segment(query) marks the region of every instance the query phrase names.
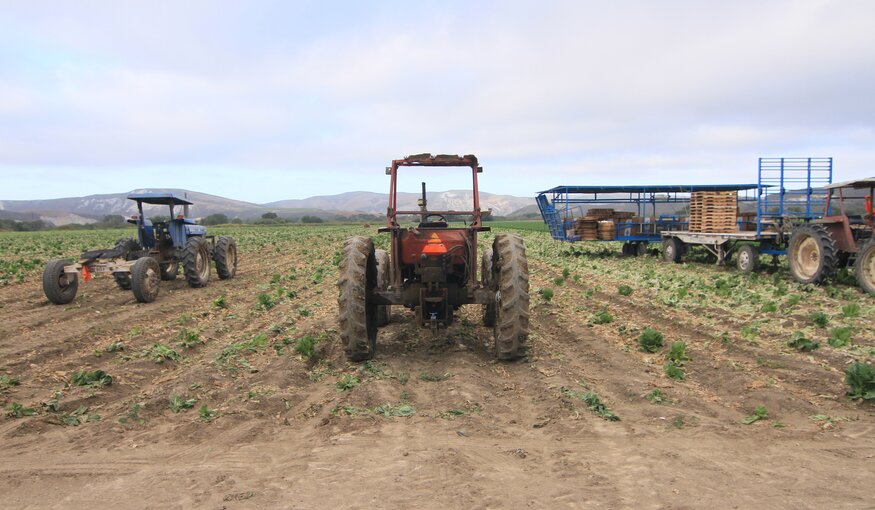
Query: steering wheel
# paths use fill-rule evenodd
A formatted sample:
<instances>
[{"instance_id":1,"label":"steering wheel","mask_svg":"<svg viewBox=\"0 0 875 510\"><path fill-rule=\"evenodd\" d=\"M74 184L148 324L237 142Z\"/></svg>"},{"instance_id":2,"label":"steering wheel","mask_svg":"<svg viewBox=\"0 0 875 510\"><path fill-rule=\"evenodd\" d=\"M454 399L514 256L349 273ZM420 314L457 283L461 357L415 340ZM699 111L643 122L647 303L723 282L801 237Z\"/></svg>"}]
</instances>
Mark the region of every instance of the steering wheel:
<instances>
[{"instance_id":1,"label":"steering wheel","mask_svg":"<svg viewBox=\"0 0 875 510\"><path fill-rule=\"evenodd\" d=\"M423 223L430 223L429 218L433 217L437 217L440 222L448 223L447 219L444 215L435 213L430 213L432 214L427 214L424 218Z\"/></svg>"}]
</instances>

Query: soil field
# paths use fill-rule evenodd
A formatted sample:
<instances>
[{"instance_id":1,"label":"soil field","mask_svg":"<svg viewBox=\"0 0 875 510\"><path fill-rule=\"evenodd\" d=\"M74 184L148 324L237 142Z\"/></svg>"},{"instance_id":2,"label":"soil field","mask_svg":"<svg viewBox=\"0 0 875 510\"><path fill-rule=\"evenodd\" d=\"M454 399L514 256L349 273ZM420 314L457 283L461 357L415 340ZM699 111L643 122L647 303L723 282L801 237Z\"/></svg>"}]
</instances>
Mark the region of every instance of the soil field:
<instances>
[{"instance_id":1,"label":"soil field","mask_svg":"<svg viewBox=\"0 0 875 510\"><path fill-rule=\"evenodd\" d=\"M847 398L844 371L850 363L875 361L875 299L860 293L845 274L828 287L798 286L783 267L768 267L749 277L701 260L673 266L654 257L620 257L618 244L569 245L553 242L545 232L523 231L529 259L531 291L530 356L522 362L494 362L491 352L492 331L483 326L480 307L463 307L454 326L436 334L417 328L412 312L393 307L390 324L379 331L377 358L364 364L348 364L337 341L336 266L344 237L373 234L376 227L355 226L213 229L237 237L241 260L237 278L190 290L183 279L162 283L157 301L144 306L106 277L80 284L79 296L67 306L51 305L41 291L40 272L47 259L111 245L130 231L0 233L0 445L0 488L4 508L505 508L875 508L875 404ZM662 335L663 344L646 353L637 339ZM109 374L81 387L82 370ZM787 343L802 338L819 345L805 352ZM384 248L388 238L374 234Z\"/></svg>"}]
</instances>

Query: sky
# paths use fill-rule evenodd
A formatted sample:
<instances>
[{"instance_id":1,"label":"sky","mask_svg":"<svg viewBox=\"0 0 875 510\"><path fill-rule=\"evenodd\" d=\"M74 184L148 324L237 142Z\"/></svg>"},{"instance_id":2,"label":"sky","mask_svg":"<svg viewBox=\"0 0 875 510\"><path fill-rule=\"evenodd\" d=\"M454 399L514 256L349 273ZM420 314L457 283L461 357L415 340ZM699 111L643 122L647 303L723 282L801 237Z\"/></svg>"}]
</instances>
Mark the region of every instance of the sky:
<instances>
[{"instance_id":1,"label":"sky","mask_svg":"<svg viewBox=\"0 0 875 510\"><path fill-rule=\"evenodd\" d=\"M836 181L875 175L875 4L869 0L649 1L243 1L201 0L147 2L0 0L0 200L51 198L122 192L137 188L182 188L258 203L353 191L389 191L384 168L394 159L423 152L478 155L485 172L480 177L481 191L526 196L557 185L731 183L756 182L758 157L834 157ZM465 189L470 181L437 173L429 178L429 190Z\"/></svg>"}]
</instances>

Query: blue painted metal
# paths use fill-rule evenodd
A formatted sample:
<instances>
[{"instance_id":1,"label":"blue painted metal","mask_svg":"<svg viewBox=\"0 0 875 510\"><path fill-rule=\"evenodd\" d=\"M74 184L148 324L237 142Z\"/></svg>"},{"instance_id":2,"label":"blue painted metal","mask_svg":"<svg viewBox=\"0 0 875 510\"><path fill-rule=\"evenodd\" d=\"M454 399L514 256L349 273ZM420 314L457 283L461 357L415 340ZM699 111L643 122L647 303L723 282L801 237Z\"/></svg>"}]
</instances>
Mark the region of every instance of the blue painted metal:
<instances>
[{"instance_id":1,"label":"blue painted metal","mask_svg":"<svg viewBox=\"0 0 875 510\"><path fill-rule=\"evenodd\" d=\"M824 187L832 183L833 158L812 158L759 158L757 202L757 236L761 237L764 223L775 224L780 228L788 221L796 223L821 217L826 206L826 191Z\"/></svg>"}]
</instances>

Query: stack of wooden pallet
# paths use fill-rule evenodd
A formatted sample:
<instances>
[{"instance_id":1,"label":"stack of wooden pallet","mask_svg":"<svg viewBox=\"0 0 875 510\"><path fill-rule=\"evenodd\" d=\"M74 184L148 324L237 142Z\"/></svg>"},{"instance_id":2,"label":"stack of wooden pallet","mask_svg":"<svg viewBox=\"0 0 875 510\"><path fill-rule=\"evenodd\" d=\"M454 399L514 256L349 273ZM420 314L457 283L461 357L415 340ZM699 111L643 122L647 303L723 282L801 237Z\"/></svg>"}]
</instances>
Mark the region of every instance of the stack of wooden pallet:
<instances>
[{"instance_id":1,"label":"stack of wooden pallet","mask_svg":"<svg viewBox=\"0 0 875 510\"><path fill-rule=\"evenodd\" d=\"M737 192L732 191L728 192L691 192L689 224L689 231L704 233L729 233L737 231Z\"/></svg>"},{"instance_id":2,"label":"stack of wooden pallet","mask_svg":"<svg viewBox=\"0 0 875 510\"><path fill-rule=\"evenodd\" d=\"M598 240L598 220L586 217L588 218L577 218L574 223L573 233L577 236L579 236L581 240Z\"/></svg>"},{"instance_id":3,"label":"stack of wooden pallet","mask_svg":"<svg viewBox=\"0 0 875 510\"><path fill-rule=\"evenodd\" d=\"M599 240L615 240L615 226L614 221L610 220L603 220L598 222L598 226L597 233Z\"/></svg>"}]
</instances>

